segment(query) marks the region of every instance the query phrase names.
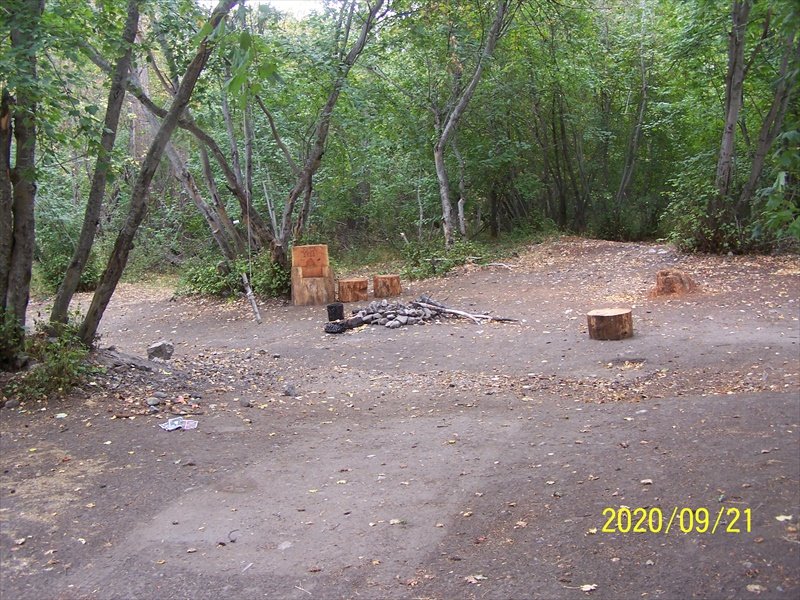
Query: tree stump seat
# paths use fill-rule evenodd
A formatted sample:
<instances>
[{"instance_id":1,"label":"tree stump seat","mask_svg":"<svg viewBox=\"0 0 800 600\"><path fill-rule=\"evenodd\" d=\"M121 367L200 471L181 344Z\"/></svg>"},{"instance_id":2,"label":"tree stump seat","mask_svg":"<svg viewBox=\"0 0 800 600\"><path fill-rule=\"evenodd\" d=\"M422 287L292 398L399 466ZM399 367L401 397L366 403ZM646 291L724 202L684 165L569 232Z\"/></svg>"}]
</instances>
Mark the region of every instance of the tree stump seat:
<instances>
[{"instance_id":1,"label":"tree stump seat","mask_svg":"<svg viewBox=\"0 0 800 600\"><path fill-rule=\"evenodd\" d=\"M338 282L338 300L341 302L353 302L366 301L368 298L368 278L363 277L353 278L340 279Z\"/></svg>"},{"instance_id":2,"label":"tree stump seat","mask_svg":"<svg viewBox=\"0 0 800 600\"><path fill-rule=\"evenodd\" d=\"M399 296L402 291L400 276L396 274L388 274L384 275L375 275L373 279L373 290L375 298L379 298Z\"/></svg>"},{"instance_id":3,"label":"tree stump seat","mask_svg":"<svg viewBox=\"0 0 800 600\"><path fill-rule=\"evenodd\" d=\"M302 306L327 304L333 302L335 294L333 272L329 264L328 251L327 245L306 245L292 247L291 290L293 304Z\"/></svg>"},{"instance_id":4,"label":"tree stump seat","mask_svg":"<svg viewBox=\"0 0 800 600\"><path fill-rule=\"evenodd\" d=\"M600 340L619 340L629 338L633 336L633 326L632 313L631 309L623 308L605 308L592 310L587 313L588 327L589 335L591 339Z\"/></svg>"}]
</instances>

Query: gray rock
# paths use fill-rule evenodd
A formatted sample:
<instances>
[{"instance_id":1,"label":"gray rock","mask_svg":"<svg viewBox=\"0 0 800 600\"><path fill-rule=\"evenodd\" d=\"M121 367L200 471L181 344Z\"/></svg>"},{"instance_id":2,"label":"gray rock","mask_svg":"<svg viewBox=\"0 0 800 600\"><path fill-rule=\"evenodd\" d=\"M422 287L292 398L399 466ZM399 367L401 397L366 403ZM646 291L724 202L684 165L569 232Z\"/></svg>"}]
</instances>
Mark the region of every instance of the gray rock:
<instances>
[{"instance_id":1,"label":"gray rock","mask_svg":"<svg viewBox=\"0 0 800 600\"><path fill-rule=\"evenodd\" d=\"M297 395L295 386L293 384L289 383L285 385L283 393L284 396L295 396Z\"/></svg>"},{"instance_id":2,"label":"gray rock","mask_svg":"<svg viewBox=\"0 0 800 600\"><path fill-rule=\"evenodd\" d=\"M147 350L149 360L156 358L166 360L170 359L174 351L174 345L167 341L163 340L150 345Z\"/></svg>"},{"instance_id":3,"label":"gray rock","mask_svg":"<svg viewBox=\"0 0 800 600\"><path fill-rule=\"evenodd\" d=\"M244 408L252 407L252 403L250 399L246 398L241 398L239 401L240 406Z\"/></svg>"},{"instance_id":4,"label":"gray rock","mask_svg":"<svg viewBox=\"0 0 800 600\"><path fill-rule=\"evenodd\" d=\"M168 396L165 392L161 391L157 391L153 393L153 397L161 399L166 399Z\"/></svg>"},{"instance_id":5,"label":"gray rock","mask_svg":"<svg viewBox=\"0 0 800 600\"><path fill-rule=\"evenodd\" d=\"M150 406L157 406L164 403L164 400L160 398L153 396L152 397L148 397L146 401L149 407Z\"/></svg>"},{"instance_id":6,"label":"gray rock","mask_svg":"<svg viewBox=\"0 0 800 600\"><path fill-rule=\"evenodd\" d=\"M385 317L382 317L376 322L380 325L386 325L389 321L389 319Z\"/></svg>"},{"instance_id":7,"label":"gray rock","mask_svg":"<svg viewBox=\"0 0 800 600\"><path fill-rule=\"evenodd\" d=\"M409 321L409 317L404 315L399 315L396 320L402 325L406 325Z\"/></svg>"},{"instance_id":8,"label":"gray rock","mask_svg":"<svg viewBox=\"0 0 800 600\"><path fill-rule=\"evenodd\" d=\"M7 408L12 409L16 408L20 406L20 400L17 398L13 398L6 401L6 402L4 406Z\"/></svg>"},{"instance_id":9,"label":"gray rock","mask_svg":"<svg viewBox=\"0 0 800 600\"><path fill-rule=\"evenodd\" d=\"M394 320L390 321L385 325L387 328L394 329L401 327L402 324L397 320Z\"/></svg>"}]
</instances>

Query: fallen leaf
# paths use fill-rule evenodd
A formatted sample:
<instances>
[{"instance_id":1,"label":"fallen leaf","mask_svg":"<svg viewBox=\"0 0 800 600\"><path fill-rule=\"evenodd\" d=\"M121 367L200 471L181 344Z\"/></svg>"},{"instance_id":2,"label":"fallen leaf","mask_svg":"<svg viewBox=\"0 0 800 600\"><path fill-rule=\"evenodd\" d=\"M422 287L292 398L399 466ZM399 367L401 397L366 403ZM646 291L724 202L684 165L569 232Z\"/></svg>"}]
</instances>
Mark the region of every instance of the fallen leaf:
<instances>
[{"instance_id":1,"label":"fallen leaf","mask_svg":"<svg viewBox=\"0 0 800 600\"><path fill-rule=\"evenodd\" d=\"M653 484L653 480L651 479L643 479L639 482L643 485L651 485Z\"/></svg>"},{"instance_id":2,"label":"fallen leaf","mask_svg":"<svg viewBox=\"0 0 800 600\"><path fill-rule=\"evenodd\" d=\"M746 589L750 592L757 594L768 591L769 590L765 587L758 584L750 584L746 586Z\"/></svg>"},{"instance_id":3,"label":"fallen leaf","mask_svg":"<svg viewBox=\"0 0 800 600\"><path fill-rule=\"evenodd\" d=\"M187 553L196 553L197 551L197 549L195 548L189 548L188 550L187 548Z\"/></svg>"},{"instance_id":4,"label":"fallen leaf","mask_svg":"<svg viewBox=\"0 0 800 600\"><path fill-rule=\"evenodd\" d=\"M523 528L527 527L527 522L523 520L516 521L515 528Z\"/></svg>"},{"instance_id":5,"label":"fallen leaf","mask_svg":"<svg viewBox=\"0 0 800 600\"><path fill-rule=\"evenodd\" d=\"M464 578L466 582L470 583L471 584L478 584L479 581L487 580L489 578L481 574L476 574L474 575L470 575Z\"/></svg>"},{"instance_id":6,"label":"fallen leaf","mask_svg":"<svg viewBox=\"0 0 800 600\"><path fill-rule=\"evenodd\" d=\"M790 521L793 519L793 515L779 515L774 518L780 522Z\"/></svg>"},{"instance_id":7,"label":"fallen leaf","mask_svg":"<svg viewBox=\"0 0 800 600\"><path fill-rule=\"evenodd\" d=\"M584 584L580 586L581 591L588 592L590 592L596 589L597 589L597 584Z\"/></svg>"},{"instance_id":8,"label":"fallen leaf","mask_svg":"<svg viewBox=\"0 0 800 600\"><path fill-rule=\"evenodd\" d=\"M464 517L470 517L474 514L473 513L472 511L466 511L462 513L463 518Z\"/></svg>"},{"instance_id":9,"label":"fallen leaf","mask_svg":"<svg viewBox=\"0 0 800 600\"><path fill-rule=\"evenodd\" d=\"M394 518L396 519L390 519L389 524L392 525L398 525L403 524L406 522L404 520Z\"/></svg>"},{"instance_id":10,"label":"fallen leaf","mask_svg":"<svg viewBox=\"0 0 800 600\"><path fill-rule=\"evenodd\" d=\"M592 535L596 534L598 530L597 528L590 528L587 532L587 534Z\"/></svg>"},{"instance_id":11,"label":"fallen leaf","mask_svg":"<svg viewBox=\"0 0 800 600\"><path fill-rule=\"evenodd\" d=\"M19 538L14 540L15 545L21 545L25 544L26 540L26 538L22 537L24 538Z\"/></svg>"}]
</instances>

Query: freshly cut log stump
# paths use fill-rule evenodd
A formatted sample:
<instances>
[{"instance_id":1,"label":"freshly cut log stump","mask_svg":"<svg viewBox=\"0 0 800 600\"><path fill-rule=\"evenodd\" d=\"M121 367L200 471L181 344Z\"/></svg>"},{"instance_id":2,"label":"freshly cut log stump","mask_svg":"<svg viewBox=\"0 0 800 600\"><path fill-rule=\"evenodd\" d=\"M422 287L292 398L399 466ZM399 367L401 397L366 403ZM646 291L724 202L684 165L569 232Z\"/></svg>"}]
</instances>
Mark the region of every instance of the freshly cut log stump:
<instances>
[{"instance_id":1,"label":"freshly cut log stump","mask_svg":"<svg viewBox=\"0 0 800 600\"><path fill-rule=\"evenodd\" d=\"M400 295L402 291L400 279L399 275L393 274L387 275L375 275L373 279L373 288L375 298L391 297Z\"/></svg>"},{"instance_id":2,"label":"freshly cut log stump","mask_svg":"<svg viewBox=\"0 0 800 600\"><path fill-rule=\"evenodd\" d=\"M338 298L340 302L349 302L366 301L368 298L368 278L358 278L340 279L338 283L339 285L339 291Z\"/></svg>"},{"instance_id":3,"label":"freshly cut log stump","mask_svg":"<svg viewBox=\"0 0 800 600\"><path fill-rule=\"evenodd\" d=\"M619 308L607 308L605 309L596 309L587 313L589 335L591 339L602 340L619 340L628 338L633 336L633 328L632 313L631 309Z\"/></svg>"},{"instance_id":4,"label":"freshly cut log stump","mask_svg":"<svg viewBox=\"0 0 800 600\"><path fill-rule=\"evenodd\" d=\"M292 293L292 301L294 305L319 305L333 302L335 294L335 287L333 273L329 265L328 250L327 245L307 245L292 247L291 289Z\"/></svg>"}]
</instances>

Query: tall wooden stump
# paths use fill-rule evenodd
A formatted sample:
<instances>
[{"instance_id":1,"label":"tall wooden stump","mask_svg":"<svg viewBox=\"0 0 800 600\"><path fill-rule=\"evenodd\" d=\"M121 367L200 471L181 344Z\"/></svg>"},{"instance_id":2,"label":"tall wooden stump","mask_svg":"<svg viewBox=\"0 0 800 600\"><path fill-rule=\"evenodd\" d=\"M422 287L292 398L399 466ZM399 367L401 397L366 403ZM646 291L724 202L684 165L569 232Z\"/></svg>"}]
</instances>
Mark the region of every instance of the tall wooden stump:
<instances>
[{"instance_id":1,"label":"tall wooden stump","mask_svg":"<svg viewBox=\"0 0 800 600\"><path fill-rule=\"evenodd\" d=\"M339 302L349 302L366 301L368 298L368 278L358 278L340 279L338 283L339 292L338 296Z\"/></svg>"},{"instance_id":2,"label":"tall wooden stump","mask_svg":"<svg viewBox=\"0 0 800 600\"><path fill-rule=\"evenodd\" d=\"M617 308L608 308L606 309L596 309L587 313L589 335L591 339L602 340L619 340L628 338L633 336L633 328L632 313L631 309Z\"/></svg>"},{"instance_id":3,"label":"tall wooden stump","mask_svg":"<svg viewBox=\"0 0 800 600\"><path fill-rule=\"evenodd\" d=\"M292 262L291 275L292 301L294 305L314 305L327 304L335 300L335 287L333 273L329 265L328 250L327 245L307 245L292 247Z\"/></svg>"},{"instance_id":4,"label":"tall wooden stump","mask_svg":"<svg viewBox=\"0 0 800 600\"><path fill-rule=\"evenodd\" d=\"M400 295L402 291L400 279L399 275L393 274L387 275L375 275L373 279L373 288L375 298L391 297Z\"/></svg>"}]
</instances>

